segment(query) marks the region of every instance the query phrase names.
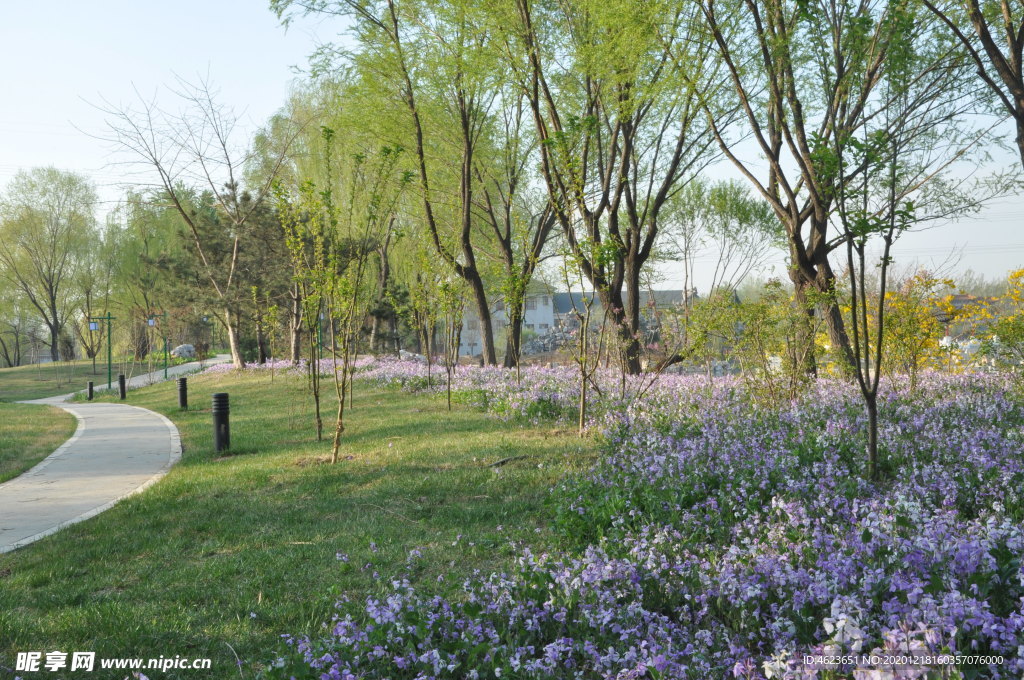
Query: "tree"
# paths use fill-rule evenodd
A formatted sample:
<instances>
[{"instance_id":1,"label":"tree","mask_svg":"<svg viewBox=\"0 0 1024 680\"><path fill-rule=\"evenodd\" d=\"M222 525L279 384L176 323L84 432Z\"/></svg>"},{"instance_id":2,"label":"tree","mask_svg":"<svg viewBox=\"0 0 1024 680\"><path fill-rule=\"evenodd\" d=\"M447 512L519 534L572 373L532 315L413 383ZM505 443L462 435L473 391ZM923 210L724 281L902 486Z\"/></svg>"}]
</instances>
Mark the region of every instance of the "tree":
<instances>
[{"instance_id":1,"label":"tree","mask_svg":"<svg viewBox=\"0 0 1024 680\"><path fill-rule=\"evenodd\" d=\"M785 233L775 213L764 199L751 195L743 183L736 180L713 182L694 180L673 198L666 215L668 245L673 251L672 256L682 261L684 272L684 289L689 289L694 279L693 272L696 258L713 259L715 263L707 291L722 289L736 290L751 273L766 265L771 254L785 245Z\"/></svg>"},{"instance_id":2,"label":"tree","mask_svg":"<svg viewBox=\"0 0 1024 680\"><path fill-rule=\"evenodd\" d=\"M987 197L1002 190L998 181L987 189L980 183L969 186L965 180L949 181L949 167L983 147L988 130L973 130L967 121L974 105L969 88L965 92L963 62L937 39L930 15L914 2L896 0L881 7L877 15L866 15L864 20L875 20L878 29L849 36L854 54L871 52L866 44L880 38L888 47L876 70L869 61L863 65L873 73L875 96L867 99L846 128L831 127L826 138L816 138L813 162L836 212L835 217L846 252L851 308L849 322L853 337L854 373L863 398L867 417L867 473L874 480L882 474L878 457L878 386L884 363L889 274L894 242L911 227L933 219L959 215L976 210ZM877 268L879 289L873 301L866 284L870 271ZM868 244L880 242L880 253L869 255Z\"/></svg>"},{"instance_id":3,"label":"tree","mask_svg":"<svg viewBox=\"0 0 1024 680\"><path fill-rule=\"evenodd\" d=\"M16 287L3 285L0 289L0 357L3 361L5 367L13 367L21 365L23 348L30 341L31 319L28 310L29 305ZM4 280L1 273L0 280Z\"/></svg>"},{"instance_id":4,"label":"tree","mask_svg":"<svg viewBox=\"0 0 1024 680\"><path fill-rule=\"evenodd\" d=\"M87 358L92 359L93 373L96 373L96 359L105 337L101 331L92 329L89 322L92 318L109 312L114 278L117 266L117 255L113 239L114 229L107 229L101 234L97 232L94 237L84 244L81 263L74 277L73 284L78 294L78 303L80 315L73 324L79 343L83 349Z\"/></svg>"},{"instance_id":5,"label":"tree","mask_svg":"<svg viewBox=\"0 0 1024 680\"><path fill-rule=\"evenodd\" d=\"M543 257L544 251L557 220L548 199L535 200L527 191L534 178L531 173L531 161L536 150L536 135L532 133L524 96L508 83L502 83L503 90L497 101L498 115L493 117L485 142L484 153L478 154L474 170L480 186L477 210L484 225L491 230L485 245L494 244L500 268L500 291L507 321L506 344L503 364L505 368L519 367L526 292Z\"/></svg>"},{"instance_id":6,"label":"tree","mask_svg":"<svg viewBox=\"0 0 1024 680\"><path fill-rule=\"evenodd\" d=\"M980 79L995 100L996 105L1013 119L1016 129L1016 142L1022 165L1024 165L1024 6L1012 0L923 0L925 6L938 17L962 47L972 62Z\"/></svg>"},{"instance_id":7,"label":"tree","mask_svg":"<svg viewBox=\"0 0 1024 680\"><path fill-rule=\"evenodd\" d=\"M156 309L167 307L172 299L181 304L194 303L206 309L205 290L200 273L196 271L194 257L188 251L186 235L176 209L166 195L159 191L141 192L130 190L109 217L104 237L113 258L112 286L113 292L110 307L118 310L119 326L129 330L128 340L132 354L139 360L149 355L150 347L147 319Z\"/></svg>"},{"instance_id":8,"label":"tree","mask_svg":"<svg viewBox=\"0 0 1024 680\"><path fill-rule=\"evenodd\" d=\"M137 108L106 108L111 141L131 153L157 175L158 186L186 226L203 277L222 306L217 315L226 332L233 363L237 369L245 366L239 342L240 309L248 292L239 275L239 256L244 244L252 235L252 219L269 192L276 174L287 154L287 140L277 149L274 161L260 176L260 183L247 191L243 186L243 172L253 154L234 141L238 119L234 113L217 103L215 93L206 81L195 85L180 80L178 95L187 108L183 114L175 115L159 109L154 102L140 98ZM204 198L208 200L210 210L198 211L193 198ZM196 194L195 187L202 187L202 193ZM227 255L218 259L217 252Z\"/></svg>"},{"instance_id":9,"label":"tree","mask_svg":"<svg viewBox=\"0 0 1024 680\"><path fill-rule=\"evenodd\" d=\"M891 366L908 377L911 391L916 389L919 372L930 365L936 365L940 350L940 341L944 328L944 323L954 320L956 311L949 307L947 300L953 287L952 280L940 278L922 269L897 285L887 293L884 341Z\"/></svg>"},{"instance_id":10,"label":"tree","mask_svg":"<svg viewBox=\"0 0 1024 680\"><path fill-rule=\"evenodd\" d=\"M766 264L770 255L784 243L784 232L773 210L763 199L752 195L742 183L735 180L712 182L697 180L690 183L671 199L665 215L667 248L672 258L681 261L684 274L683 300L679 307L664 312L669 324L664 333L666 355L657 365L659 371L678 362L702 358L710 373L711 360L727 348L726 336L734 335L732 327L738 323L735 302L738 287L752 272ZM697 258L715 261L705 296L697 295L693 272Z\"/></svg>"},{"instance_id":11,"label":"tree","mask_svg":"<svg viewBox=\"0 0 1024 680\"><path fill-rule=\"evenodd\" d=\"M302 2L275 0L270 4L282 18L297 4L302 11L347 16L355 19L360 48L353 61L363 80L372 82L381 94L383 107L398 105L408 114L397 137L401 146L411 147L420 193L426 235L435 252L457 276L468 284L481 325L484 362L497 364L490 308L474 237L478 227L474 208L478 181L477 160L491 107L496 100L495 71L480 28L481 11L474 3L416 0L376 2L353 0Z\"/></svg>"},{"instance_id":12,"label":"tree","mask_svg":"<svg viewBox=\"0 0 1024 680\"><path fill-rule=\"evenodd\" d=\"M571 250L563 252L561 273L570 298L570 302L575 323L573 331L575 337L570 349L579 374L579 396L577 418L578 436L582 438L585 434L588 404L588 388L592 387L600 397L602 388L594 378L600 365L600 358L604 350L608 316L607 308L603 309L603 316L598 337L594 338L593 326L594 318L593 309L595 301L593 294L588 295L585 291L585 275L579 260ZM572 292L574 288L579 288L581 292L577 294ZM579 305L572 298L578 294Z\"/></svg>"},{"instance_id":13,"label":"tree","mask_svg":"<svg viewBox=\"0 0 1024 680\"><path fill-rule=\"evenodd\" d=\"M270 202L265 201L256 206L248 221L248 236L239 249L237 269L240 285L244 285L249 292L242 310L252 320L255 331L255 361L263 365L270 356L269 346L270 339L277 329L268 317L277 315L272 308L290 307L294 284L287 245L283 236L284 232L279 217Z\"/></svg>"},{"instance_id":14,"label":"tree","mask_svg":"<svg viewBox=\"0 0 1024 680\"><path fill-rule=\"evenodd\" d=\"M501 10L495 23L506 26L509 65L528 101L540 143L541 172L553 210L572 253L617 328L623 363L629 373L640 372L640 293L644 268L652 257L661 228L661 214L671 196L715 158L713 138L708 133L711 120L723 126L729 112L718 108L717 61L704 39L695 3L664 0L639 4L628 0L578 0L556 3L517 0L494 5Z\"/></svg>"},{"instance_id":15,"label":"tree","mask_svg":"<svg viewBox=\"0 0 1024 680\"><path fill-rule=\"evenodd\" d=\"M84 176L50 167L17 172L0 201L0 273L9 285L17 287L36 311L49 331L51 360L57 361L61 358L59 339L76 307L76 299L73 281L86 245L95 235L95 189Z\"/></svg>"},{"instance_id":16,"label":"tree","mask_svg":"<svg viewBox=\"0 0 1024 680\"><path fill-rule=\"evenodd\" d=\"M809 316L804 304L814 307L817 303L814 291L809 292L811 298L802 303L798 302L794 293L786 290L781 281L772 278L753 296L738 303L732 327L738 334L735 354L741 366L743 379L751 392L769 404L777 404L798 399L810 379L805 369L809 361L807 353L818 353L817 343L806 343L808 318L816 325L810 329L812 336L817 335L823 322L819 316Z\"/></svg>"},{"instance_id":17,"label":"tree","mask_svg":"<svg viewBox=\"0 0 1024 680\"><path fill-rule=\"evenodd\" d=\"M393 299L393 303L399 313L404 314L416 335L418 351L424 355L427 369L427 388L432 387L432 368L437 352L436 331L442 320L442 308L445 304L444 296L452 287L442 288L446 280L444 273L437 271L437 263L430 255L425 244L419 243L419 251L414 251L411 256L400 261L397 274L409 293L403 303Z\"/></svg>"},{"instance_id":18,"label":"tree","mask_svg":"<svg viewBox=\"0 0 1024 680\"><path fill-rule=\"evenodd\" d=\"M808 310L808 325L803 341L811 344L814 308L805 304L812 290L817 292L831 341L851 367L856 360L836 295L836 276L828 256L847 241L843 235L830 239L829 224L833 213L837 179L818 160L823 139L836 139L845 147L865 123L864 109L878 93L879 79L893 41L898 38L889 19L889 0L811 0L701 0L701 7L716 50L721 59L742 114L742 130L761 158L742 153L730 139L728 130L707 113L720 148L770 205L786 229L790 263L790 275L799 305ZM846 168L851 180L863 173L863 169L850 163ZM806 370L813 373L817 368L809 363Z\"/></svg>"},{"instance_id":19,"label":"tree","mask_svg":"<svg viewBox=\"0 0 1024 680\"><path fill-rule=\"evenodd\" d=\"M304 181L323 182L321 160L324 154L324 142L320 127L313 123L330 124L332 82L317 80L294 90L282 110L272 116L268 122L253 138L253 152L246 165L246 181L249 186L260 186L269 178L287 192L298 194ZM302 296L302 286L296 277L292 276L292 281L281 306L286 313L289 341L289 357L292 364L298 365L302 356L303 330L305 326L316 327L316 322L305 317L307 306ZM346 124L335 125L335 129L346 129Z\"/></svg>"},{"instance_id":20,"label":"tree","mask_svg":"<svg viewBox=\"0 0 1024 680\"><path fill-rule=\"evenodd\" d=\"M307 317L318 318L308 312L322 310L329 330L333 376L338 403L332 449L332 462L337 462L344 425L346 394L351 382L351 365L359 335L370 305L369 262L378 244L386 239L394 220L394 209L408 176L396 177L395 172L401 152L400 148L385 147L367 152L348 146L344 164L338 169L333 162L335 131L323 127L325 155L323 159L325 183L304 182L297 196L289 196L279 188L278 204L297 279L304 289L303 298L317 309L307 311ZM318 391L313 394L317 404L317 429L320 436ZM322 367L311 362L311 370L318 374ZM318 377L314 374L314 387L318 390Z\"/></svg>"}]
</instances>

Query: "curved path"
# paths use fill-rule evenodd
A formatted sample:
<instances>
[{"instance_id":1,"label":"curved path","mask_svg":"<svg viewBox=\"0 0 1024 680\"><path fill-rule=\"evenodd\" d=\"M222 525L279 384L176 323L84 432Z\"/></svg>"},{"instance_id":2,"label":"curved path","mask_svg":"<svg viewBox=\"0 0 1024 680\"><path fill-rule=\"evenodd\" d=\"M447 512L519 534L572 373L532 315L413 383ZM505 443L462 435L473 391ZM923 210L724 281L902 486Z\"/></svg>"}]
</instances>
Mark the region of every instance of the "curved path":
<instances>
[{"instance_id":1,"label":"curved path","mask_svg":"<svg viewBox=\"0 0 1024 680\"><path fill-rule=\"evenodd\" d=\"M0 553L11 551L106 510L125 497L140 492L157 481L181 458L181 448L178 430L165 416L145 409L120 403L63 403L70 394L27 402L57 406L73 414L79 420L75 434L51 455L20 476L0 485ZM132 383L138 385L153 381L154 373L132 379ZM197 370L195 363L175 367L174 374Z\"/></svg>"}]
</instances>

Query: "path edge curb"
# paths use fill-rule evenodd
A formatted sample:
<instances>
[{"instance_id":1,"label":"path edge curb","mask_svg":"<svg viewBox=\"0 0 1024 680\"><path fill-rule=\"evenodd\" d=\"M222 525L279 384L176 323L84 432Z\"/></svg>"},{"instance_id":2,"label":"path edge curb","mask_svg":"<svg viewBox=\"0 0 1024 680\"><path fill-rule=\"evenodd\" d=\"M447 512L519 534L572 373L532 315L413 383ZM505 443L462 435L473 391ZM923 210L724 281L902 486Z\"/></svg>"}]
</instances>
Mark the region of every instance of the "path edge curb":
<instances>
[{"instance_id":1,"label":"path edge curb","mask_svg":"<svg viewBox=\"0 0 1024 680\"><path fill-rule=\"evenodd\" d=\"M43 531L6 546L0 546L0 554L8 553L35 542L70 526L91 518L111 508L122 500L145 491L165 476L175 464L181 460L182 452L180 433L174 424L163 414L137 406L124 404L129 408L141 410L156 416L163 421L169 432L170 440L170 449L167 463L158 470L153 476L131 491ZM79 437L80 433L84 431L84 420L70 408L74 404L52 404L74 415L79 422L75 434L53 453L28 472L45 466L50 460L63 454L63 450Z\"/></svg>"},{"instance_id":2,"label":"path edge curb","mask_svg":"<svg viewBox=\"0 0 1024 680\"><path fill-rule=\"evenodd\" d=\"M39 472L50 464L53 460L58 459L67 454L67 450L75 442L79 439L86 429L85 420L78 414L65 408L60 404L37 404L43 406L50 406L64 410L74 416L76 420L76 429L69 439L66 440L51 453L31 468L12 478L0 484L0 492L7 483L12 482L24 476ZM26 402L15 402L18 403L28 403Z\"/></svg>"}]
</instances>

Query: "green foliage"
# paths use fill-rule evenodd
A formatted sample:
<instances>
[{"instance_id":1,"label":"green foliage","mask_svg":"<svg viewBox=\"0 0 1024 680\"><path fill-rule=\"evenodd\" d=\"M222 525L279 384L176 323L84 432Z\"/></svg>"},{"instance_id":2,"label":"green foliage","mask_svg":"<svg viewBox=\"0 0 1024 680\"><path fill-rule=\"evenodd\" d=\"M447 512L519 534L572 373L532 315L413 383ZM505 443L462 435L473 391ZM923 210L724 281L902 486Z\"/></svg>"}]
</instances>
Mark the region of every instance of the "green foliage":
<instances>
[{"instance_id":1,"label":"green foliage","mask_svg":"<svg viewBox=\"0 0 1024 680\"><path fill-rule=\"evenodd\" d=\"M56 407L39 405L0 403L0 484L28 470L51 453L75 432L77 421L71 414ZM0 371L0 384L7 383L6 374Z\"/></svg>"},{"instance_id":2,"label":"green foliage","mask_svg":"<svg viewBox=\"0 0 1024 680\"><path fill-rule=\"evenodd\" d=\"M90 181L83 176L49 167L18 172L8 185L6 191L0 198L0 283L9 290L17 290L21 303L49 332L49 344L53 360L61 359L60 336L77 310L78 294L74 283L90 245L97 237L95 214L96 192Z\"/></svg>"},{"instance_id":3,"label":"green foliage","mask_svg":"<svg viewBox=\"0 0 1024 680\"><path fill-rule=\"evenodd\" d=\"M281 631L316 633L343 594L360 602L403 574L410 549L423 549L415 576L453 595L474 569L503 571L515 561L509 540L527 541L541 551L554 546L544 502L551 487L591 446L538 425L509 430L509 424L468 408L446 412L434 395L415 395L389 389L362 390L349 417L347 453L353 457L342 466L321 465L330 445L316 442L304 425L310 402L303 378L280 374L270 390L269 377L242 373L190 377L190 389L204 393L226 391L232 394L232 457L222 459L211 447L208 411L178 411L173 381L133 391L133 403L166 414L183 434L184 459L160 484L97 517L2 558L3 567L11 570L0 593L0 620L8 634L0 644L0 655L11 659L15 650L91 646L99 656L131 656L159 638L167 653L214 658L212 671L188 671L189 679L224 678L226 668L237 674L232 647L245 663L246 674L279 643ZM487 465L508 456L509 449L530 457L530 464L505 464L498 475ZM337 552L347 553L354 569L342 570ZM452 565L452 541L459 541L459 560Z\"/></svg>"},{"instance_id":4,"label":"green foliage","mask_svg":"<svg viewBox=\"0 0 1024 680\"><path fill-rule=\"evenodd\" d=\"M1024 269L1018 269L1009 274L1005 293L989 303L976 305L968 311L977 334L983 338L982 353L1000 365L1019 371L1024 364Z\"/></svg>"}]
</instances>

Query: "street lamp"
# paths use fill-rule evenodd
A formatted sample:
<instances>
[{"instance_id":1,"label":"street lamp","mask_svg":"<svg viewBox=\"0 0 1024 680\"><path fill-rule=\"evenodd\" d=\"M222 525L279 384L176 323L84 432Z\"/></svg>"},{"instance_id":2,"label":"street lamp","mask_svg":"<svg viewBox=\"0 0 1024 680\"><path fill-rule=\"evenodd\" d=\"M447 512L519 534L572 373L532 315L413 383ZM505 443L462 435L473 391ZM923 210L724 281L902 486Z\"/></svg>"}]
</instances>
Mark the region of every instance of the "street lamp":
<instances>
[{"instance_id":1,"label":"street lamp","mask_svg":"<svg viewBox=\"0 0 1024 680\"><path fill-rule=\"evenodd\" d=\"M96 375L96 359L97 349L92 344L92 333L99 330L99 323L94 321L88 321L88 327L90 334L89 340L90 346L89 350L91 355L92 363L92 374Z\"/></svg>"},{"instance_id":2,"label":"street lamp","mask_svg":"<svg viewBox=\"0 0 1024 680\"><path fill-rule=\"evenodd\" d=\"M168 376L168 341L162 324L161 329L161 334L163 339L164 361L164 379L167 380ZM162 318L165 325L167 317L166 310L160 314L151 314L148 319L147 322L150 327L155 327L157 318Z\"/></svg>"},{"instance_id":3,"label":"street lamp","mask_svg":"<svg viewBox=\"0 0 1024 680\"><path fill-rule=\"evenodd\" d=\"M90 317L89 327L91 331L96 330L100 330L100 326L99 322L107 320L107 337L108 359L108 390L112 389L112 357L111 334L111 322L114 318L108 313L102 317Z\"/></svg>"}]
</instances>

